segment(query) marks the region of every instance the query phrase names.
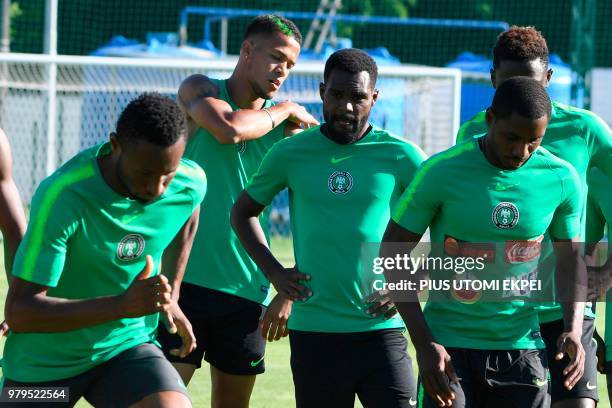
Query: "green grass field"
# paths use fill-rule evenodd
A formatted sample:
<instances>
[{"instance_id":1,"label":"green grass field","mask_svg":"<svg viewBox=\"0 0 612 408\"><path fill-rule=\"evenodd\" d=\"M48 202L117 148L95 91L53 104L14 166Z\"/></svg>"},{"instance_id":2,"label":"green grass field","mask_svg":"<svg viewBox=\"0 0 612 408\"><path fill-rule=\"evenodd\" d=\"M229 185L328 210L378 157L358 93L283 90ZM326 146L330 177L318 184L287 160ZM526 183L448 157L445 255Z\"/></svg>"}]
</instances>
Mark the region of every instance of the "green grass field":
<instances>
[{"instance_id":1,"label":"green grass field","mask_svg":"<svg viewBox=\"0 0 612 408\"><path fill-rule=\"evenodd\" d=\"M251 408L284 408L288 406L294 406L293 394L294 390L289 362L290 350L287 338L277 342L269 343L266 353L266 373L258 377L251 401ZM196 374L188 387L195 407L210 407L210 377L208 368L205 364ZM277 239L272 241L272 249L282 262L288 266L293 266L293 254L291 248L291 242L286 239ZM605 385L605 377L600 375L598 381L601 402L598 407L603 408L610 408ZM2 269L0 281L0 304L3 312L7 286L4 272ZM598 330L603 334L604 308L600 306L597 321ZM86 407L90 405L82 400L76 407ZM410 345L409 352L411 356L415 360L414 349ZM355 407L361 407L358 401ZM4 343L0 340L0 345Z\"/></svg>"}]
</instances>

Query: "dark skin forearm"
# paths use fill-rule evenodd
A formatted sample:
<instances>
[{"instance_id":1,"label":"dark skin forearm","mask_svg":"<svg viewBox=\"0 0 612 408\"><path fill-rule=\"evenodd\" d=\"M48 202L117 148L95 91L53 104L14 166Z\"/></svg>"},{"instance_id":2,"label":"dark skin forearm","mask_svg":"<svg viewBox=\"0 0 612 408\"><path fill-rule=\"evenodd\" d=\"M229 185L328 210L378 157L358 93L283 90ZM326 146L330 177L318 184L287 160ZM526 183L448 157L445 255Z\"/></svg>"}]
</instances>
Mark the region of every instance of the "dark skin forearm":
<instances>
[{"instance_id":1,"label":"dark skin forearm","mask_svg":"<svg viewBox=\"0 0 612 408\"><path fill-rule=\"evenodd\" d=\"M46 296L47 288L13 277L6 303L5 314L8 323L13 332L64 332L97 325L121 318L121 314L118 308L118 296L110 296L77 300L58 298Z\"/></svg>"},{"instance_id":2,"label":"dark skin forearm","mask_svg":"<svg viewBox=\"0 0 612 408\"><path fill-rule=\"evenodd\" d=\"M436 343L425 319L415 290L411 290L406 293L407 298L402 301L394 300L398 311L405 323L417 353L417 360L424 390L441 406L451 406L455 396L450 387L450 383L458 381L450 356L442 345ZM402 253L410 254L420 240L422 235L407 230L391 220L388 225L383 238L383 245L381 245L380 256L384 258L390 258ZM396 282L401 279L400 274L405 276L408 271L395 272L385 269L384 273L387 282ZM399 247L398 243L403 243Z\"/></svg>"},{"instance_id":3,"label":"dark skin forearm","mask_svg":"<svg viewBox=\"0 0 612 408\"><path fill-rule=\"evenodd\" d=\"M261 227L258 217L265 207L255 201L244 191L236 201L231 214L231 223L234 230L248 254L255 262L262 271L265 276L269 278L270 274L275 272L284 271L284 267L274 256L270 250L263 230Z\"/></svg>"},{"instance_id":4,"label":"dark skin forearm","mask_svg":"<svg viewBox=\"0 0 612 408\"><path fill-rule=\"evenodd\" d=\"M568 240L555 240L554 245L557 258L556 273L557 288L561 306L562 306L565 331L581 333L584 311L587 285L586 266L583 258L580 253L579 243Z\"/></svg>"},{"instance_id":5,"label":"dark skin forearm","mask_svg":"<svg viewBox=\"0 0 612 408\"><path fill-rule=\"evenodd\" d=\"M417 351L427 348L434 340L430 329L426 323L422 309L418 299L416 291L409 291L406 295L408 301L400 301L393 299L400 315L404 321L409 332L412 341ZM402 243L402 250L409 253L413 250L420 240L422 235L413 233L404 229L393 221L390 221L383 237L383 241L381 247L380 256L384 258L395 258L399 251L399 247L392 243ZM394 282L398 281L403 277L398 274L385 269L384 275L387 282Z\"/></svg>"},{"instance_id":6,"label":"dark skin forearm","mask_svg":"<svg viewBox=\"0 0 612 408\"><path fill-rule=\"evenodd\" d=\"M48 287L24 280L13 276L5 304L5 317L8 324L14 332L64 332L92 326L123 318L130 318L143 316L168 310L171 305L171 288L165 276L160 274L150 277L154 269L152 256L146 255L144 267L131 284L124 292L116 295L84 299L69 299L47 296Z\"/></svg>"},{"instance_id":7,"label":"dark skin forearm","mask_svg":"<svg viewBox=\"0 0 612 408\"><path fill-rule=\"evenodd\" d=\"M258 219L259 214L265 207L252 199L247 192L243 191L234 204L231 214L231 225L245 249L271 283L273 284L279 295L289 300L294 300L298 299L305 300L307 296L312 296L310 290L298 281L302 280L309 280L310 276L299 272L296 268L286 269L281 264L274 256L270 250Z\"/></svg>"},{"instance_id":8,"label":"dark skin forearm","mask_svg":"<svg viewBox=\"0 0 612 408\"><path fill-rule=\"evenodd\" d=\"M172 297L176 302L180 295L180 288L187 265L195 236L197 231L199 220L200 207L198 206L168 247L164 252L162 259L162 268L161 273L167 277L172 289Z\"/></svg>"}]
</instances>

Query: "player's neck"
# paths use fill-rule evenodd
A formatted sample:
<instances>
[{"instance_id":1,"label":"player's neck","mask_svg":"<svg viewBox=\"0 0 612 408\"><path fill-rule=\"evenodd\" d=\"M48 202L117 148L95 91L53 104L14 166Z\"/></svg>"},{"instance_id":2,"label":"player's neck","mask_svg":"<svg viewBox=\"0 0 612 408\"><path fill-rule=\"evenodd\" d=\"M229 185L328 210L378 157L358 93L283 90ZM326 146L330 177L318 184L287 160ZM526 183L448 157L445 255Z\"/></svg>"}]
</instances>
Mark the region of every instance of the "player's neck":
<instances>
[{"instance_id":1,"label":"player's neck","mask_svg":"<svg viewBox=\"0 0 612 408\"><path fill-rule=\"evenodd\" d=\"M495 153L493 149L491 144L488 139L488 135L478 138L478 144L486 160L491 164L496 167L500 169L505 170L501 162Z\"/></svg>"},{"instance_id":2,"label":"player's neck","mask_svg":"<svg viewBox=\"0 0 612 408\"><path fill-rule=\"evenodd\" d=\"M226 82L227 92L233 103L237 105L241 109L261 109L266 101L262 98L259 98L253 91L251 86L246 79L246 77L239 72L235 71Z\"/></svg>"},{"instance_id":3,"label":"player's neck","mask_svg":"<svg viewBox=\"0 0 612 408\"><path fill-rule=\"evenodd\" d=\"M123 183L119 174L117 160L112 154L108 154L97 158L97 162L99 167L102 178L111 189L120 195L125 197L129 197L129 192L124 182Z\"/></svg>"}]
</instances>

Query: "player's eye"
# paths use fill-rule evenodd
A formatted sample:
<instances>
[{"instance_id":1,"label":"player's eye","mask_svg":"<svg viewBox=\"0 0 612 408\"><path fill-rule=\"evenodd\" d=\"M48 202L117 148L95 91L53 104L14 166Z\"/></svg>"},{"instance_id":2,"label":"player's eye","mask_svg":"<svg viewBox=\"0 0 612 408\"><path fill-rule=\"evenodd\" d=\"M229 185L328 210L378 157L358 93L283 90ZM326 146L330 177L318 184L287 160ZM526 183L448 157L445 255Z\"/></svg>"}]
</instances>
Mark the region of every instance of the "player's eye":
<instances>
[{"instance_id":1,"label":"player's eye","mask_svg":"<svg viewBox=\"0 0 612 408\"><path fill-rule=\"evenodd\" d=\"M507 140L511 142L516 142L520 140L520 138L515 135L511 134L507 134L506 137Z\"/></svg>"},{"instance_id":2,"label":"player's eye","mask_svg":"<svg viewBox=\"0 0 612 408\"><path fill-rule=\"evenodd\" d=\"M538 138L533 140L529 143L532 145L533 145L537 144L541 142L542 138Z\"/></svg>"}]
</instances>

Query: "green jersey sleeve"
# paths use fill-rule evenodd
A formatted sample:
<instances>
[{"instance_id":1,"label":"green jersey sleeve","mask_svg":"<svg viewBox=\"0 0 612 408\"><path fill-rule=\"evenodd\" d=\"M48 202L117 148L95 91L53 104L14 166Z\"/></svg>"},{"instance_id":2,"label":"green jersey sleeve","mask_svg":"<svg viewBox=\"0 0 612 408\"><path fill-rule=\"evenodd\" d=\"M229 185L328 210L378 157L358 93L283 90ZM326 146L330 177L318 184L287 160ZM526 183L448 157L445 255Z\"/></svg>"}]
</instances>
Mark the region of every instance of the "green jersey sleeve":
<instances>
[{"instance_id":1,"label":"green jersey sleeve","mask_svg":"<svg viewBox=\"0 0 612 408\"><path fill-rule=\"evenodd\" d=\"M549 228L551 236L558 239L572 239L580 234L580 227L582 208L582 192L580 179L576 171L573 166L567 165L567 171L562 179L563 185L563 194L560 204L555 211L554 215Z\"/></svg>"},{"instance_id":2,"label":"green jersey sleeve","mask_svg":"<svg viewBox=\"0 0 612 408\"><path fill-rule=\"evenodd\" d=\"M79 222L78 217L72 209L64 195L71 193L65 191L61 182L52 182L48 178L38 189L33 197L30 216L30 223L23 241L20 245L15 258L12 274L17 277L30 282L49 287L56 287L64 267L68 242L71 236L76 230Z\"/></svg>"},{"instance_id":3,"label":"green jersey sleeve","mask_svg":"<svg viewBox=\"0 0 612 408\"><path fill-rule=\"evenodd\" d=\"M204 171L199 165L192 161L187 159L182 159L182 169L191 181L191 189L193 200L193 206L192 211L201 204L206 194L207 190L207 180L206 175Z\"/></svg>"},{"instance_id":4,"label":"green jersey sleeve","mask_svg":"<svg viewBox=\"0 0 612 408\"><path fill-rule=\"evenodd\" d=\"M400 156L398 161L401 167L400 178L401 188L406 189L413 179L419 167L427 157L426 155L419 147L412 143L408 142L402 155Z\"/></svg>"},{"instance_id":5,"label":"green jersey sleeve","mask_svg":"<svg viewBox=\"0 0 612 408\"><path fill-rule=\"evenodd\" d=\"M599 167L606 176L612 179L612 132L609 126L598 116L590 111L585 114L585 121L586 125L584 131L591 155L590 165Z\"/></svg>"},{"instance_id":6,"label":"green jersey sleeve","mask_svg":"<svg viewBox=\"0 0 612 408\"><path fill-rule=\"evenodd\" d=\"M486 110L478 112L474 117L462 124L457 134L456 140L456 144L461 143L477 135L486 134L488 130L486 122Z\"/></svg>"},{"instance_id":7,"label":"green jersey sleeve","mask_svg":"<svg viewBox=\"0 0 612 408\"><path fill-rule=\"evenodd\" d=\"M282 145L284 141L279 141L265 155L257 171L253 176L246 188L247 193L256 201L265 206L269 205L276 194L282 190L287 186L287 163ZM285 139L288 141L291 139Z\"/></svg>"},{"instance_id":8,"label":"green jersey sleeve","mask_svg":"<svg viewBox=\"0 0 612 408\"><path fill-rule=\"evenodd\" d=\"M435 162L433 158L424 162L417 171L412 181L403 193L395 207L391 218L402 227L414 233L421 234L425 232L437 213L442 201L440 186L443 181L438 179L435 174L436 170Z\"/></svg>"}]
</instances>

